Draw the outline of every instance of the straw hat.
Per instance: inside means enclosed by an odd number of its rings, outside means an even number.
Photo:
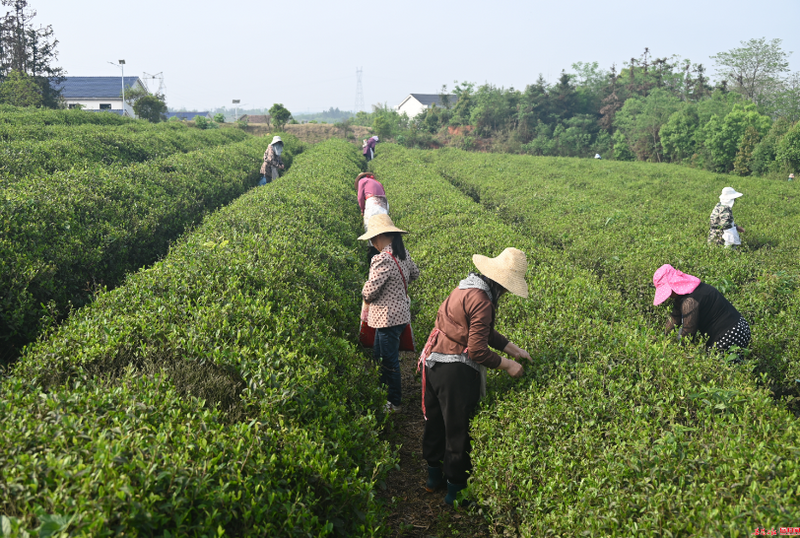
[[[368,231],[357,239],[360,240],[368,240],[385,233],[408,233],[407,231],[397,228],[394,224],[389,215],[384,213],[375,215],[370,218],[367,224]]]
[[[723,188],[720,197],[719,195],[720,202],[725,202],[741,197],[743,194],[730,187]]]
[[[528,298],[528,288],[525,278],[528,264],[525,253],[518,249],[509,247],[504,250],[501,254],[494,258],[490,258],[477,254],[473,255],[473,262],[480,272],[501,285],[513,294],[524,298]]]
[[[684,273],[675,269],[669,264],[664,264],[654,273],[653,280],[656,290],[653,305],[659,305],[672,295],[673,290],[677,295],[685,295],[694,291],[701,282],[699,278]]]

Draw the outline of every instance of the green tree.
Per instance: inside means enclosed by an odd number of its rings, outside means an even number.
[[[647,97],[636,97],[628,99],[615,117],[615,126],[622,132],[629,147],[636,155],[638,159],[661,162],[663,150],[661,144],[659,133],[663,125],[667,123],[670,116],[680,108],[680,100],[665,89],[656,88],[652,90]]]
[[[709,151],[713,170],[720,172],[730,172],[733,168],[733,163],[745,132],[749,126],[754,127],[760,138],[767,133],[771,125],[771,119],[758,113],[754,104],[750,104],[743,107],[736,105],[732,111],[721,120],[715,115],[704,128],[706,138],[705,145]]]
[[[759,133],[754,126],[748,124],[741,139],[736,156],[733,163],[733,173],[740,176],[746,176],[751,174],[751,162],[753,158],[754,149],[760,139]]]
[[[2,0],[2,5],[11,8],[0,19],[0,82],[16,70],[30,76],[39,88],[42,106],[57,108],[60,104],[60,86],[64,79],[65,71],[56,65],[58,41],[55,36],[51,25],[34,28],[32,22],[37,13],[29,9],[27,0]]]
[[[37,107],[42,105],[43,99],[40,86],[36,82],[34,78],[28,75],[23,71],[13,70],[11,72],[0,85],[0,103],[23,107],[29,107],[33,106]]]
[[[781,74],[788,71],[788,54],[781,49],[782,40],[776,38],[768,42],[765,37],[740,42],[742,46],[725,52],[721,52],[711,58],[715,60],[719,76],[727,77],[728,83],[733,84],[734,89],[756,103],[761,103],[764,97],[773,92],[779,84]]]
[[[291,112],[282,105],[284,104],[276,103],[269,109],[269,113],[271,117],[271,122],[275,125],[278,130],[283,130],[285,126],[289,121],[292,117]]]
[[[137,99],[133,106],[135,114],[140,118],[145,119],[152,123],[157,123],[166,120],[167,106],[162,97],[158,95],[146,95]]]
[[[785,170],[795,172],[800,170],[800,122],[797,122],[781,139],[777,146],[776,159],[779,165]]]
[[[786,134],[792,127],[792,122],[786,118],[778,118],[773,124],[768,132],[755,147],[753,151],[753,158],[751,164],[752,171],[757,174],[762,175],[772,171],[776,172],[780,171],[780,163],[777,159],[777,153],[780,142]]]
[[[671,162],[682,162],[691,157],[695,151],[695,133],[699,125],[697,114],[694,106],[685,106],[684,108],[673,113],[665,124],[660,129],[659,134],[665,158]]]
[[[224,123],[225,121],[225,115],[222,113],[218,113],[213,116],[213,118],[214,122],[219,123]]]

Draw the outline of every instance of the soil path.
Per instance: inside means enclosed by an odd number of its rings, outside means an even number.
[[[427,493],[423,486],[427,478],[427,464],[422,458],[421,451],[424,423],[421,408],[421,379],[416,373],[417,354],[403,352],[401,356],[401,371],[403,394],[402,411],[389,418],[390,422],[385,431],[385,438],[393,445],[400,445],[400,469],[390,472],[387,478],[385,490],[378,490],[377,497],[385,502],[388,514],[386,519],[390,537],[428,538],[433,537],[442,538],[456,535],[466,537],[487,537],[491,535],[485,520],[478,510],[452,509],[443,503],[445,492]]]

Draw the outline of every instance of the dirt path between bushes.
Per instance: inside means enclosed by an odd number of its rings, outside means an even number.
[[[401,357],[401,371],[403,395],[402,411],[392,416],[384,433],[387,440],[394,445],[400,445],[400,469],[391,471],[386,480],[386,489],[377,490],[376,496],[385,503],[388,513],[386,520],[389,530],[388,535],[394,538],[442,538],[456,535],[472,538],[492,536],[488,526],[479,511],[462,509],[454,510],[443,503],[445,492],[427,493],[423,486],[427,478],[427,465],[421,454],[424,420],[421,409],[421,379],[416,373],[417,353],[402,352]]]

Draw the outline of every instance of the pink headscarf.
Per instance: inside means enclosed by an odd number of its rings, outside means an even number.
[[[653,304],[658,305],[662,303],[671,296],[673,291],[679,295],[685,295],[690,293],[696,289],[701,282],[699,278],[684,273],[675,269],[670,264],[664,264],[654,273],[653,282],[656,288],[655,296]]]

